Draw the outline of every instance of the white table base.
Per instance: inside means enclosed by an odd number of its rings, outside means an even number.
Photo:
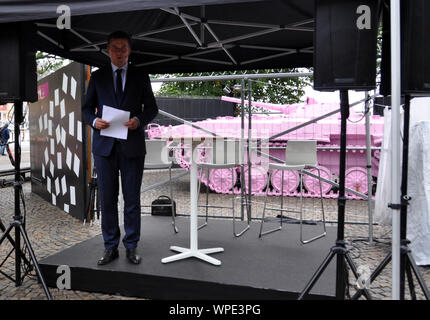
[[[203,260],[214,265],[221,265],[221,261],[217,259],[211,257],[207,254],[222,252],[225,250],[222,248],[216,248],[202,249],[192,250],[192,249],[175,246],[170,246],[170,250],[176,251],[181,253],[165,258],[161,259],[162,263],[168,263],[174,261],[180,260],[193,257]]]
[[[198,211],[197,194],[198,193],[197,186],[197,165],[195,161],[195,152],[197,147],[202,141],[192,141],[192,147],[190,159],[190,207],[191,211],[190,216],[190,248],[187,248],[175,246],[171,246],[169,249],[181,253],[161,259],[161,263],[167,263],[193,257],[203,260],[214,265],[221,265],[221,261],[211,257],[207,254],[222,252],[225,250],[219,247],[218,248],[198,249],[198,221],[197,215]]]

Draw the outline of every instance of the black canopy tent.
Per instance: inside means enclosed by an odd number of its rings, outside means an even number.
[[[25,22],[36,28],[36,33],[29,32],[26,37],[34,49],[57,55],[88,65],[99,67],[109,62],[106,51],[106,41],[108,34],[116,30],[124,30],[130,34],[133,42],[130,60],[133,65],[144,69],[149,73],[164,73],[243,70],[312,66],[313,56],[313,0],[278,0],[268,1],[214,0],[186,1],[153,0],[99,1],[19,1],[15,2],[0,0],[0,29],[5,23]],[[15,190],[15,224],[5,231],[6,236],[16,226],[15,235],[19,237],[20,231],[25,236],[20,218],[18,193],[20,188],[17,183]],[[22,113],[22,100],[15,103],[15,131],[19,137],[19,125]],[[70,28],[60,28],[57,24],[63,14],[63,8],[70,12],[71,20]],[[19,254],[20,250],[16,250],[16,284],[19,285],[21,277],[20,270],[21,258]],[[51,298],[42,276],[38,273],[47,297]],[[18,155],[16,171],[16,182],[20,172]],[[34,266],[39,265],[32,254]],[[31,245],[27,243],[30,252],[32,252]],[[16,138],[15,145],[19,144]]]
[[[137,0],[119,1],[34,1],[13,2],[0,0],[0,23],[23,21],[30,21],[36,23],[37,35],[34,42],[37,50],[50,53],[93,66],[100,66],[109,61],[106,52],[106,38],[109,33],[116,30],[125,30],[132,36],[133,50],[130,60],[135,66],[143,68],[150,73],[167,73],[267,69],[312,66],[313,56],[313,26],[314,0],[233,1],[229,0],[213,1],[209,0],[191,1],[141,1]],[[57,20],[63,12],[57,13],[58,5],[69,5],[71,16],[71,29],[58,29]]]
[[[143,68],[149,73],[163,73],[244,70],[295,67],[309,67],[313,65],[314,0],[283,0],[261,1],[222,0],[218,1],[206,0],[173,1],[169,0],[81,1],[74,0],[62,1],[14,1],[0,0],[0,29],[2,23],[25,21],[36,24],[37,34],[34,40],[36,49],[71,59],[75,61],[94,66],[100,66],[108,61],[105,50],[107,35],[111,32],[120,29],[128,32],[133,37],[133,51],[130,59],[134,65]],[[398,298],[399,258],[399,240],[393,240],[393,266],[393,298]],[[68,5],[71,11],[71,29],[58,29],[56,23],[61,13],[57,13],[57,8],[61,5]],[[399,126],[399,88],[393,85],[393,131],[397,133]],[[399,42],[393,42],[395,59],[392,68],[392,74],[396,74],[395,84],[400,73],[394,68],[400,65],[400,51]],[[391,0],[396,5],[393,11],[394,21],[400,21],[398,5],[399,1]],[[393,216],[393,235],[398,233],[398,215]],[[399,199],[398,191],[393,191],[393,203]],[[399,154],[397,146],[392,152],[394,158]],[[399,164],[395,163],[393,172],[399,172]],[[399,182],[394,182],[393,190],[398,189]],[[399,30],[395,30],[394,35],[400,34]]]

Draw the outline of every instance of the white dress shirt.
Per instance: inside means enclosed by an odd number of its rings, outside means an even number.
[[[126,78],[128,67],[128,63],[127,63],[122,67],[120,68],[116,66],[111,62],[111,64],[113,75],[113,79],[114,89],[116,93],[116,76],[117,78],[116,70],[121,69],[123,70],[121,74],[122,78],[122,89],[123,93],[125,89]],[[140,125],[140,121],[137,117],[133,117],[139,122],[138,126]],[[98,119],[96,118],[93,122],[93,127],[95,127],[95,121]]]

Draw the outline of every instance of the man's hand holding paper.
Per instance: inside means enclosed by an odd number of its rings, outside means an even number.
[[[130,112],[118,109],[108,106],[104,105],[103,108],[102,120],[104,120],[104,124],[105,126],[107,121],[107,127],[100,130],[100,135],[104,136],[108,136],[112,137],[126,140],[128,133],[128,127],[124,124],[130,121]]]
[[[127,129],[133,130],[137,129],[139,125],[139,121],[135,118],[131,118],[130,120],[125,123],[124,124],[124,125],[129,128]]]
[[[94,123],[94,128],[99,129],[99,130],[108,128],[110,124],[106,121],[100,118],[97,118]]]

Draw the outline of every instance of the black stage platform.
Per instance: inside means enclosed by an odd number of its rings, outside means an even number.
[[[236,238],[232,235],[232,220],[209,220],[208,226],[199,231],[199,248],[224,247],[224,252],[211,255],[222,261],[222,266],[214,266],[208,263],[194,258],[163,264],[160,259],[177,253],[169,250],[170,245],[189,247],[189,219],[185,217],[176,218],[180,233],[174,234],[171,225],[171,217],[142,216],[142,235],[138,250],[143,259],[140,265],[132,265],[125,259],[125,250],[121,243],[119,259],[105,266],[97,266],[97,262],[103,251],[103,240],[101,235],[83,242],[40,261],[40,265],[48,286],[55,287],[58,275],[56,272],[59,265],[68,265],[71,270],[71,289],[157,299],[295,299],[322,262],[335,242],[336,228],[327,228],[327,236],[307,245],[301,245],[299,239],[299,224],[285,224],[282,230],[258,239],[259,222],[252,223],[251,228],[242,237]],[[333,299],[335,294],[335,258],[314,288],[309,298],[324,299]],[[305,235],[311,236],[321,232],[321,227],[305,225]],[[266,223],[265,228],[275,227],[275,223]]]

